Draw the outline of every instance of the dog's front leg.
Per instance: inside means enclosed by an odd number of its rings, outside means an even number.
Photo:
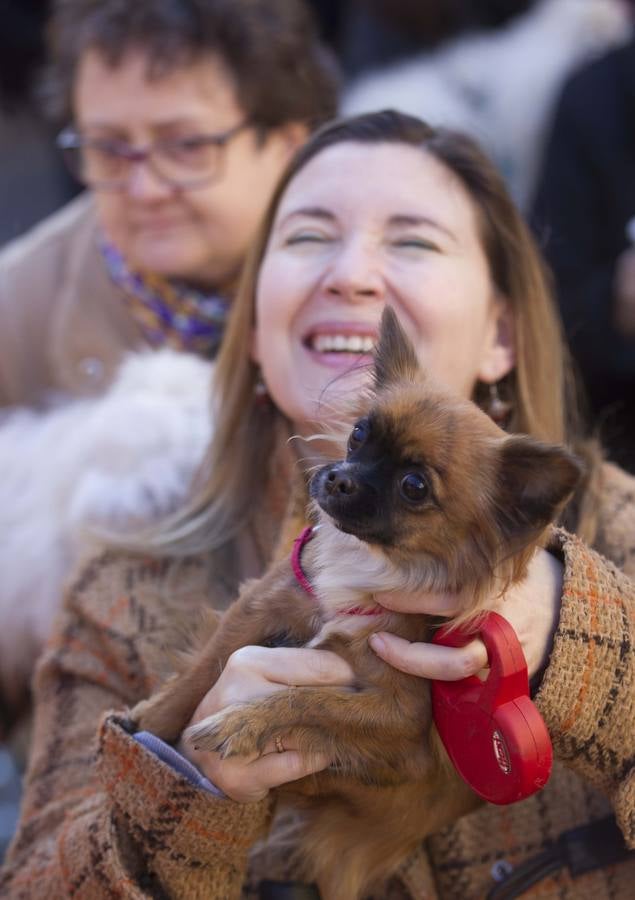
[[[294,610],[295,618],[289,629],[289,639],[298,644],[304,643],[312,636],[314,629],[311,614],[304,614],[304,606],[308,607],[310,613],[314,611],[301,593],[297,598],[295,589],[286,589],[287,573],[284,567],[281,575],[276,568],[259,580],[247,583],[240,596],[224,615],[219,625],[200,650],[191,654],[191,659],[182,671],[171,676],[154,696],[137,704],[131,715],[140,730],[146,730],[170,743],[176,742],[188,724],[200,702],[217,681],[232,653],[247,645],[265,645],[280,633],[280,623],[288,620],[284,613],[285,604]]]
[[[412,776],[420,773],[425,756],[422,723],[429,719],[427,695],[409,698],[408,714],[404,716],[404,706],[402,702],[397,709],[385,692],[373,687],[359,691],[354,689],[300,687],[278,692],[258,701],[233,705],[209,717],[186,731],[185,739],[198,749],[218,752],[223,756],[249,756],[261,753],[278,738],[290,737],[295,747],[307,754],[326,754],[337,768],[374,783],[394,782],[395,773]]]

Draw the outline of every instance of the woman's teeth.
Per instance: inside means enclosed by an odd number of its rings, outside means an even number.
[[[355,335],[317,335],[312,338],[311,343],[312,349],[320,353],[337,352],[365,354],[371,352],[375,344],[374,340],[369,336]]]

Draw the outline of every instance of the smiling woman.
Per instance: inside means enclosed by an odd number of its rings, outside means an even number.
[[[254,498],[262,489],[260,475],[282,433],[306,434],[319,430],[347,396],[363,387],[368,369],[367,353],[335,350],[352,336],[375,340],[382,307],[391,304],[414,339],[419,358],[440,382],[494,412],[504,401],[508,429],[575,446],[589,460],[588,483],[568,512],[566,522],[592,540],[596,527],[595,482],[597,447],[581,437],[575,393],[557,318],[538,251],[494,167],[469,138],[390,111],[344,120],[325,127],[294,156],[277,187],[245,267],[245,276],[227,335],[227,351],[219,358],[216,382],[218,429],[210,453],[209,480],[173,532],[163,532],[159,540],[198,551],[211,545],[220,547],[250,518]],[[274,403],[262,404],[262,392],[253,390],[263,380]],[[239,433],[252,436],[247,440],[236,440]]]
[[[422,363],[449,387],[469,397],[476,381],[495,382],[507,375],[514,363],[513,330],[508,302],[492,282],[476,225],[476,212],[458,178],[435,158],[416,147],[386,143],[361,145],[352,142],[335,145],[311,160],[290,183],[274,220],[256,290],[254,355],[277,402],[301,432],[315,428],[320,402],[328,401],[328,386],[337,372],[362,381],[367,372],[354,363],[369,364],[364,349],[376,335],[381,311],[388,302],[398,313],[416,342]],[[361,167],[373,190],[355,176]],[[393,172],[400,171],[404,177],[396,180]]]
[[[553,742],[557,768],[543,793],[511,808],[454,809],[455,822],[420,846],[413,843],[407,863],[371,892],[387,900],[412,896],[464,900],[497,896],[502,858],[515,873],[509,890],[550,899],[592,895],[631,900],[634,863],[612,838],[610,854],[583,853],[594,865],[570,875],[558,850],[607,826],[633,844],[633,658],[623,651],[633,643],[635,496],[633,479],[599,459],[599,450],[576,429],[558,325],[537,251],[496,170],[470,139],[388,110],[326,125],[295,154],[278,183],[248,258],[214,374],[214,436],[189,504],[170,521],[90,563],[72,586],[56,635],[38,671],[36,735],[23,820],[0,885],[17,899],[73,895],[79,882],[88,896],[104,896],[124,883],[139,896],[207,897],[219,900],[258,890],[312,894],[314,887],[287,883],[305,876],[284,821],[275,822],[272,838],[247,856],[269,827],[276,788],[330,766],[338,779],[338,759],[301,753],[292,727],[245,757],[193,748],[178,720],[168,744],[138,729],[137,704],[161,706],[160,684],[173,666],[166,648],[179,649],[184,629],[233,600],[240,581],[263,572],[272,556],[285,557],[308,522],[305,503],[312,456],[323,454],[326,441],[289,441],[290,436],[338,428],[352,399],[361,414],[350,440],[361,452],[371,430],[363,412],[369,341],[375,341],[383,308],[391,305],[425,368],[454,394],[490,409],[490,385],[505,395],[508,430],[567,445],[586,463],[587,475],[562,518],[578,537],[556,529],[529,561],[525,575],[504,595],[488,586],[485,605],[507,617],[521,640],[539,707]],[[284,645],[290,633],[272,612],[276,641],[235,650],[214,681],[205,669],[200,702],[190,722],[286,691],[277,701],[287,709],[308,701],[301,729],[315,723],[305,687],[351,685],[352,672],[342,657],[325,650]],[[475,639],[462,648],[442,647],[383,633],[370,635],[373,667],[388,664],[428,679],[452,680],[476,673],[488,662],[483,645]],[[440,595],[384,593],[373,599],[387,609],[453,618],[474,600],[464,584]],[[394,483],[400,507],[445,503],[434,477],[404,453],[407,463]],[[493,468],[494,491],[481,498],[472,464],[457,462],[456,478],[477,491],[470,501],[478,511],[486,500],[509,525],[508,476],[523,495],[523,457],[512,476]],[[445,539],[444,552],[457,555],[477,537],[459,514],[469,502],[458,489],[451,542]],[[458,426],[451,415],[443,440],[435,442],[434,470],[446,468]],[[506,435],[468,404],[470,412],[508,449],[527,440]],[[335,528],[325,574],[343,561]],[[368,490],[365,495],[379,530],[387,517]],[[377,529],[369,533],[365,558],[373,565]],[[347,806],[346,816],[365,817],[359,800]],[[430,738],[430,715],[414,727]],[[391,369],[399,369],[398,351],[387,353]],[[300,484],[284,517],[293,478]],[[432,413],[423,434],[437,433]],[[78,761],[77,747],[92,749]]]

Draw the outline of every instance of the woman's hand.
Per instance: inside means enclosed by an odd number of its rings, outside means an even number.
[[[342,658],[328,651],[300,648],[267,648],[256,646],[245,646],[231,655],[219,679],[205,696],[197,708],[189,725],[193,725],[232,704],[260,699],[293,686],[348,685],[353,679],[352,670]],[[229,797],[240,802],[254,802],[264,798],[270,789],[321,770],[329,765],[331,760],[321,756],[305,757],[299,754],[291,736],[282,740],[283,751],[274,745],[267,747],[262,755],[250,758],[234,757],[222,759],[219,754],[195,750],[182,738],[178,748],[211,782]]]
[[[505,617],[513,627],[521,644],[527,663],[530,678],[546,665],[558,622],[562,587],[562,564],[547,551],[540,549],[533,556],[525,579],[509,589],[503,597],[494,597],[488,607]],[[461,648],[453,648],[424,643],[413,643],[391,634],[377,633],[369,639],[372,649],[384,660],[400,670],[431,679],[456,680],[475,674],[487,666],[487,651],[481,640],[475,639]],[[377,598],[385,608],[403,612],[423,613],[451,617],[461,610],[460,597],[452,594],[428,595],[380,594]]]

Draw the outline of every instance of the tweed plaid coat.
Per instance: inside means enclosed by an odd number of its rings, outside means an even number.
[[[256,895],[260,878],[286,878],[285,863],[265,846],[253,852],[254,843],[269,829],[275,798],[242,805],[199,790],[131,738],[126,710],[151,693],[167,672],[164,647],[174,645],[182,620],[195,617],[216,590],[205,558],[161,562],[110,554],[94,560],[76,579],[55,635],[39,667],[36,682],[36,717],[33,750],[20,826],[0,878],[1,898],[166,898],[219,900]],[[635,574],[635,479],[607,465],[596,553],[563,531],[555,531],[551,549],[562,558],[565,568],[561,615],[549,664],[535,699],[552,735],[556,762],[553,776],[543,793],[509,807],[484,806],[432,838],[414,854],[377,897],[461,900],[483,898],[492,883],[492,868],[502,863],[514,866],[550,846],[562,831],[613,813],[630,846],[635,846],[635,669],[633,657],[635,586],[629,575]],[[635,858],[573,879],[566,867],[551,875],[522,896],[566,900],[633,897]]]

